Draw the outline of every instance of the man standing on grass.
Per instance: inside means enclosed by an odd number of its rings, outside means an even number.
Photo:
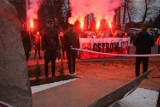
[[[151,47],[154,46],[155,42],[154,44],[154,40],[152,36],[147,32],[146,28],[142,28],[142,30],[138,35],[134,41],[133,43],[136,48],[136,54],[151,54]],[[145,73],[148,69],[148,63],[149,57],[136,57],[136,67],[135,65],[136,74],[137,78],[140,74],[140,65],[142,61],[143,64],[143,73]]]

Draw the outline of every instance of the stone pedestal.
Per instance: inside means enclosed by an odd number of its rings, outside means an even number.
[[[27,64],[25,59],[25,55],[21,38],[18,20],[17,13],[15,7],[10,4],[9,4],[7,0],[0,0],[0,101],[7,103],[15,107],[31,107],[32,105],[32,98],[30,85],[28,79],[28,75]]]

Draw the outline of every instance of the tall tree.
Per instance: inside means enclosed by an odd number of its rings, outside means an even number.
[[[43,21],[47,19],[48,18],[50,18],[54,20],[54,21],[57,26],[62,26],[64,23],[64,19],[62,15],[62,7],[65,1],[66,0],[44,0],[44,1],[41,7],[40,6],[39,15],[40,17],[39,18],[40,20],[43,19]]]
[[[155,19],[154,22],[155,27],[159,28],[160,30],[160,10],[159,13]]]
[[[128,0],[125,0],[124,3],[124,8],[123,19],[123,23],[125,23],[126,15],[126,1]]]
[[[67,20],[70,16],[71,18],[72,13],[70,12],[72,11],[71,8],[70,4],[70,0],[68,0],[68,7],[67,16]],[[68,24],[68,19],[67,22]]]
[[[142,20],[142,22],[145,22],[149,8],[149,5],[152,3],[150,2],[154,0],[144,0],[145,8],[144,7],[144,12]]]
[[[127,19],[130,23],[131,22],[134,20],[135,16],[140,16],[142,17],[141,22],[145,22],[147,17],[152,14],[150,10],[154,8],[153,7],[152,4],[157,1],[153,0],[144,0],[142,1],[138,0],[140,1],[132,0],[124,0],[124,11],[123,20],[123,24]],[[141,8],[138,7],[140,6]]]
[[[14,5],[17,11],[18,17],[20,19],[25,19],[26,15],[26,13],[25,8],[26,10],[25,5],[25,0],[8,0],[8,2],[9,2],[13,5]]]
[[[134,13],[135,12],[134,9],[133,1],[131,0],[125,0],[124,3],[124,8],[123,19],[123,23],[126,23],[127,18],[130,24],[131,21],[132,23],[132,16]]]
[[[132,4],[132,1],[130,0],[126,0],[126,8],[128,17],[129,23],[132,22],[131,18],[131,14],[132,8],[133,8],[131,4]]]

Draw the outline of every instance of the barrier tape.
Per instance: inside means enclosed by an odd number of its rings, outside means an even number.
[[[74,48],[72,48],[70,49],[80,51],[92,53],[105,55],[112,56],[126,57],[159,57],[160,55],[160,54],[118,54],[104,53],[95,51],[84,49]]]

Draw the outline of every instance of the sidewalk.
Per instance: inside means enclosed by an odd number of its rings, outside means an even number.
[[[78,80],[73,81],[66,84],[48,89],[44,91],[33,94],[33,107],[86,107],[93,103],[97,100],[108,94],[112,91],[115,90],[126,83],[127,82],[121,82],[114,80],[108,80],[104,78],[96,78],[96,79],[93,77],[87,77],[80,75]]]
[[[78,79],[62,85],[55,87],[50,88],[46,90],[35,93],[32,95],[33,103],[33,107],[86,107],[93,103],[99,99],[105,96],[113,91],[126,84],[130,82],[131,80],[130,81],[122,80],[117,80],[105,78],[103,78],[103,75],[99,73],[94,76],[94,71],[93,74],[78,74]],[[143,87],[144,84],[150,81],[145,80],[143,85],[139,87]],[[148,89],[150,89],[148,85]]]
[[[86,69],[86,70],[82,72],[78,71],[78,76],[77,74],[78,79],[75,80],[65,84],[47,89],[47,90],[42,91],[32,94],[33,107],[86,107],[93,103],[104,96],[105,96],[111,92],[128,83],[134,79],[136,77],[132,77],[128,79],[122,79],[122,78],[124,74],[121,75],[117,75],[113,77],[112,76],[111,74],[113,74],[116,72],[106,72],[106,70],[101,71],[101,70],[95,71],[97,70],[95,70],[91,72]],[[147,79],[145,80],[144,80],[140,86],[140,87],[149,89],[154,90],[152,89],[159,90],[160,88],[160,79],[151,79]],[[124,75],[128,75],[128,77],[131,77],[127,74]],[[79,62],[82,63],[84,62]],[[106,78],[109,77],[111,78]]]
[[[105,96],[111,92],[126,84],[133,80],[135,77],[132,75],[125,74],[119,75],[115,75],[116,72],[108,72],[107,68],[102,70],[100,69],[95,70],[94,67],[92,72],[89,71],[89,69],[86,69],[85,66],[89,66],[90,65],[85,65],[84,68],[80,68],[77,64],[78,68],[76,71],[77,73],[78,71],[77,79],[68,83],[55,87],[50,88],[46,90],[42,91],[32,94],[33,103],[33,107],[86,107],[93,103],[104,96]],[[149,89],[154,90],[160,90],[160,79],[158,78],[154,79],[150,78],[145,80],[141,83],[140,87]],[[29,66],[34,66],[35,63],[36,65],[36,60],[34,60],[31,58],[28,63]],[[39,62],[40,64],[44,64],[44,60],[42,58]],[[80,63],[82,67],[83,62],[82,60],[78,60],[78,64],[79,64]],[[109,59],[103,59],[106,60],[117,60],[117,58],[111,58]],[[152,60],[160,60],[160,58],[151,59]],[[82,73],[78,70],[79,69],[81,69]],[[134,60],[136,59],[132,58],[130,58]],[[100,66],[96,65],[94,65],[98,67]],[[127,77],[128,76],[127,80],[125,77]],[[121,58],[119,59],[123,59],[125,58]],[[126,69],[125,73],[127,71]],[[114,77],[111,76],[114,75]],[[93,61],[95,60],[90,60]],[[135,70],[130,70],[133,71]]]

